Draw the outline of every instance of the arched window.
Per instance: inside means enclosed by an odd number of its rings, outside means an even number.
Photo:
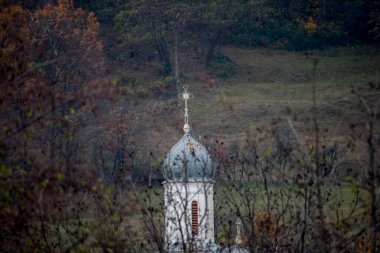
[[[192,217],[192,234],[194,235],[198,235],[198,205],[197,201],[192,201],[191,205]]]

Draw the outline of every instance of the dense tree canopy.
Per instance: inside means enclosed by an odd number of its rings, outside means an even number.
[[[201,55],[200,60],[208,65],[215,52],[215,48],[219,45],[228,43],[245,47],[269,47],[294,50],[303,50],[368,43],[377,43],[379,35],[379,1],[363,0],[350,1],[330,0],[289,0],[283,1],[271,0],[259,1],[251,0],[233,1],[225,0],[203,1],[140,1],[100,1],[77,1],[76,5],[95,11],[100,17],[104,25],[116,28],[118,39],[115,45],[125,52],[116,56],[124,61],[130,57],[150,59],[156,55],[158,59],[162,64],[162,74],[167,75],[172,69],[175,48],[175,44]]]
[[[100,76],[104,69],[104,63],[102,43],[98,39],[98,24],[93,14],[88,14],[81,10],[74,9],[68,1],[60,1],[57,5],[45,5],[41,8],[29,10],[18,6],[9,6],[0,11],[0,70],[1,74],[0,117],[2,126],[0,136],[1,158],[1,188],[0,218],[2,222],[1,239],[1,251],[14,251],[17,244],[25,250],[33,245],[42,245],[37,237],[27,235],[31,223],[39,216],[35,195],[39,191],[41,195],[49,188],[47,195],[62,190],[56,176],[63,178],[79,168],[79,163],[76,157],[79,147],[76,135],[81,122],[77,120],[79,114],[83,117],[84,113],[81,109],[85,103],[91,81]],[[53,192],[49,187],[48,181],[55,183]],[[49,215],[46,211],[43,219],[49,219]],[[71,180],[70,185],[76,185],[75,180]],[[70,191],[70,186],[66,185],[65,191]],[[51,248],[49,243],[42,247]],[[43,175],[44,183],[38,175]],[[19,182],[14,185],[13,180]]]

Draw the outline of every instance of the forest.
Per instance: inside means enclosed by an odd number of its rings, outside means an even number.
[[[214,195],[215,239],[222,248],[234,245],[236,235],[235,222],[238,217],[242,224],[242,245],[251,252],[380,252],[380,46],[380,0],[47,0],[0,0],[0,252],[168,252],[165,236],[163,169],[165,156],[183,134],[184,103],[178,98],[185,86],[195,96],[189,103],[189,118],[192,136],[209,151],[213,164],[215,187]],[[185,243],[183,252],[195,252],[190,241]]]

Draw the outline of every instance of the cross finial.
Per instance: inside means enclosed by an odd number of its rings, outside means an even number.
[[[241,223],[242,225],[240,218],[237,218],[236,225],[237,234],[236,235],[235,242],[238,246],[239,245],[242,243],[241,234]]]
[[[188,111],[188,103],[187,105],[188,100],[191,100],[195,97],[190,93],[188,91],[188,86],[183,86],[183,90],[184,90],[182,94],[179,94],[179,98],[185,102],[185,108],[184,121],[184,125],[183,129],[186,135],[187,134],[190,132],[190,126],[188,122],[188,116],[189,118]]]

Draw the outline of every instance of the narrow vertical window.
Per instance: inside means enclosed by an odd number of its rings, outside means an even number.
[[[192,234],[194,235],[198,235],[198,205],[197,201],[192,201],[191,207],[192,213]]]

